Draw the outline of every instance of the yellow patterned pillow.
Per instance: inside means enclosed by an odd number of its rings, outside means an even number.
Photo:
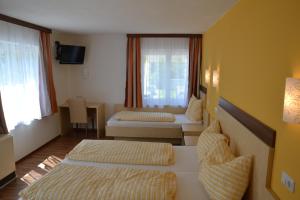
[[[198,158],[199,162],[202,162],[203,158],[204,160],[208,151],[209,152],[219,141],[223,141],[228,144],[228,140],[224,135],[219,133],[203,132],[199,137],[197,145],[197,150]]]
[[[203,132],[203,133],[208,132],[221,133],[221,129],[220,124],[218,120],[213,120],[210,124]]]
[[[213,165],[209,163],[205,162],[203,164],[199,174],[199,178],[211,199],[222,200],[240,200],[243,196],[248,186],[249,180],[249,176],[251,168],[252,156],[240,156],[226,163]]]
[[[230,148],[228,145],[228,143],[223,140],[220,140],[216,142],[205,155],[205,163],[208,164],[220,164],[233,160],[235,157]]]

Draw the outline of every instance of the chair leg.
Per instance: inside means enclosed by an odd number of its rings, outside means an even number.
[[[92,118],[92,130],[94,130],[94,118]]]
[[[78,132],[79,125],[80,124],[76,123],[76,136],[78,136],[78,134],[79,130]]]
[[[88,122],[86,125],[86,137],[88,137]]]

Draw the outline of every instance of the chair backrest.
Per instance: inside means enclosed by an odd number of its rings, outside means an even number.
[[[76,98],[72,99],[69,99],[68,98],[67,103],[69,107],[70,113],[70,122],[73,123],[86,123],[88,122],[87,115],[87,109],[86,102],[84,98]]]

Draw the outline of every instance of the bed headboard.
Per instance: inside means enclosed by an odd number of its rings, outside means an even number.
[[[223,98],[220,97],[219,104],[216,109],[217,117],[220,122],[222,131],[225,134],[230,137],[230,147],[236,155],[253,155],[253,164],[249,187],[243,199],[259,200],[260,199],[266,200],[279,198],[272,192],[270,186],[272,167],[276,135],[276,131],[267,126],[250,115],[229,102]]]

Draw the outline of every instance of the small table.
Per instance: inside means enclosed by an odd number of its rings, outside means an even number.
[[[185,145],[188,146],[196,146],[198,141],[199,136],[201,133],[205,128],[206,127],[201,124],[182,124],[182,129],[184,140]]]
[[[104,133],[105,125],[105,113],[104,109],[105,109],[104,103],[91,102],[87,102],[87,110],[95,113],[96,119],[97,138],[99,138],[104,135],[100,134],[100,133]],[[69,108],[67,103],[65,103],[59,106],[60,117],[61,133],[62,135],[67,133],[71,131],[72,127],[70,120]]]
[[[183,124],[182,127],[182,131],[184,136],[199,136],[201,133],[205,128],[202,124]]]
[[[196,146],[197,145],[199,136],[184,136],[184,140],[185,146]]]

